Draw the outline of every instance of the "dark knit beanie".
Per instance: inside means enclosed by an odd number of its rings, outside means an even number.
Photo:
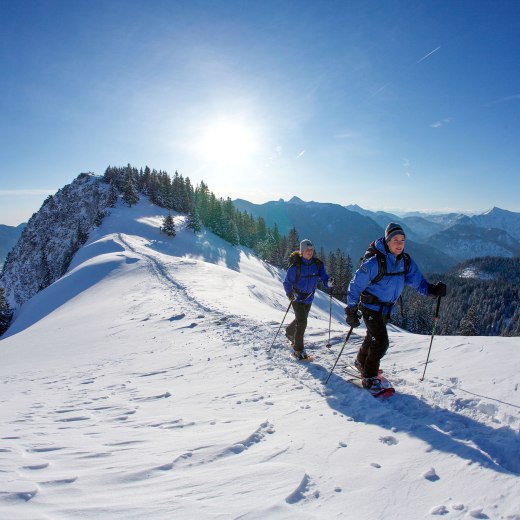
[[[385,233],[385,241],[388,242],[396,235],[401,235],[405,236],[405,233],[400,225],[395,223],[389,223],[386,228]]]

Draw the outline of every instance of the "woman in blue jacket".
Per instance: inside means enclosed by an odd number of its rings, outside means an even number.
[[[446,284],[439,282],[433,286],[423,276],[416,264],[404,251],[406,236],[400,224],[390,223],[386,228],[384,236],[374,242],[375,253],[362,263],[349,284],[347,295],[346,322],[352,327],[358,327],[360,323],[358,309],[360,308],[367,330],[366,336],[358,352],[355,365],[363,376],[363,386],[376,392],[380,387],[380,382],[377,376],[381,359],[388,349],[389,343],[386,325],[394,305],[400,296],[406,283],[420,294],[442,296],[446,296]],[[382,274],[379,267],[386,264],[385,270]]]
[[[288,298],[291,302],[296,318],[286,327],[286,335],[293,345],[293,354],[296,359],[303,360],[309,358],[304,348],[304,343],[303,339],[307,324],[307,320],[318,283],[319,277],[327,289],[329,285],[329,277],[322,262],[314,256],[314,246],[310,240],[306,239],[300,243],[300,251],[292,254],[290,260],[291,264],[287,271],[283,285]]]

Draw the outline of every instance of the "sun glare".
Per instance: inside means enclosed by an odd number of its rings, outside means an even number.
[[[222,120],[210,124],[206,127],[198,146],[198,151],[206,160],[225,165],[240,165],[245,163],[250,159],[257,149],[257,138],[249,127],[243,123],[229,120]]]

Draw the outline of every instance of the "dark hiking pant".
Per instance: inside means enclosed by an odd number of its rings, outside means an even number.
[[[362,314],[367,329],[367,333],[357,355],[357,359],[363,368],[365,377],[374,377],[378,375],[380,361],[385,354],[389,345],[389,340],[386,325],[388,318],[380,312],[369,309],[361,305]]]
[[[304,343],[303,339],[307,324],[307,320],[312,304],[307,304],[299,302],[293,301],[292,305],[295,315],[295,319],[286,327],[286,336],[290,339],[294,339],[294,349],[299,351],[304,349]]]

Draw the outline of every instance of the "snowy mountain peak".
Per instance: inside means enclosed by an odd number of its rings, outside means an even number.
[[[288,201],[288,203],[293,204],[306,204],[306,202],[299,198],[300,197],[294,196]]]
[[[481,214],[484,215],[488,215],[506,213],[512,213],[510,212],[502,209],[498,207],[494,206],[494,207],[487,211]]]

